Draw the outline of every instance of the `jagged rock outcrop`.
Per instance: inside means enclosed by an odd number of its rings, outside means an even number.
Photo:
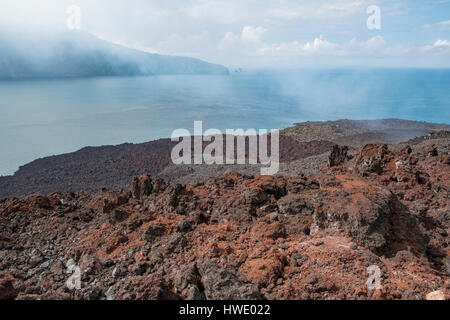
[[[16,298],[18,294],[17,290],[16,289],[13,284],[14,284],[14,278],[5,274],[4,275],[0,275],[0,300],[12,300]]]
[[[342,164],[347,160],[351,158],[349,157],[348,153],[348,149],[349,150],[347,146],[341,146],[335,145],[329,157],[329,164],[328,162],[329,167],[333,167],[338,166]]]

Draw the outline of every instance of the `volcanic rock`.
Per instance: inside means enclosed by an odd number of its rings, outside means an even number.
[[[345,161],[349,159],[348,151],[348,147],[346,146],[342,146],[335,145],[329,157],[329,167],[333,167],[338,166],[344,163]]]
[[[450,150],[448,144],[435,142],[438,156],[428,156],[425,144],[391,147],[384,145],[369,145],[356,150],[356,156],[330,168],[325,164],[315,176],[255,176],[233,173],[188,185],[171,184],[161,179],[144,176],[132,180],[132,188],[119,191],[105,189],[99,192],[81,192],[0,199],[0,292],[2,299],[316,299],[425,299],[429,293],[440,290],[448,298],[450,210],[450,164],[442,159]],[[382,288],[374,291],[367,288],[367,269],[376,265],[381,271]],[[81,273],[81,289],[68,289],[65,282],[75,274],[78,266]]]

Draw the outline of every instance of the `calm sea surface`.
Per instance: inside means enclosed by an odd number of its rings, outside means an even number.
[[[19,166],[41,157],[75,151],[83,147],[124,143],[129,142],[137,143],[170,136],[173,130],[180,128],[192,130],[194,120],[203,120],[204,129],[215,128],[223,130],[227,128],[262,129],[285,128],[295,122],[315,120],[398,118],[414,120],[450,123],[450,70],[340,70],[300,71],[264,71],[235,74],[228,76],[170,76],[78,79],[64,80],[6,81],[0,83],[0,175],[11,175]]]

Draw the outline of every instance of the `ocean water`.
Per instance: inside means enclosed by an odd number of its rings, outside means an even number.
[[[171,136],[173,129],[186,128],[192,132],[194,120],[202,120],[204,128],[231,129],[244,128],[266,129],[285,128],[296,122],[322,120],[395,118],[450,123],[450,70],[323,70],[261,71],[245,72],[228,76],[166,76],[16,81],[0,81],[0,175],[10,175],[22,165],[41,157],[75,151],[83,147],[116,144],[128,142],[138,143]]]

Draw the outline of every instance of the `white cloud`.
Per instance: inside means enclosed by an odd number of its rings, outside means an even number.
[[[99,37],[115,43],[148,52],[166,54],[191,56],[227,65],[244,65],[255,57],[262,59],[279,57],[291,61],[291,57],[332,57],[357,57],[361,59],[376,57],[429,57],[434,62],[434,56],[438,54],[443,56],[450,51],[445,31],[450,29],[450,20],[437,22],[431,25],[434,29],[426,30],[418,25],[416,29],[418,34],[405,33],[405,28],[384,28],[380,31],[371,32],[366,29],[367,9],[368,5],[379,5],[382,10],[382,17],[396,23],[400,26],[409,26],[415,21],[421,21],[419,8],[426,5],[399,0],[210,0],[171,0],[167,1],[149,0],[76,0],[82,11],[82,29],[86,31],[96,31]],[[22,25],[26,27],[43,24],[65,26],[66,15],[65,9],[73,0],[26,0],[34,5],[25,6],[16,0],[3,0],[0,16],[0,25]],[[438,17],[442,10],[436,5],[437,9],[430,5],[429,17]]]
[[[332,55],[336,54],[336,50],[338,49],[338,45],[334,43],[324,40],[322,36],[318,37],[320,38],[316,38],[311,42],[302,43],[298,41],[286,42],[282,42],[278,44],[266,44],[261,47],[259,51],[260,55],[280,55],[284,56],[307,55],[323,55],[328,54]]]
[[[250,56],[277,56],[284,57],[307,56],[351,57],[354,56],[398,56],[410,54],[410,49],[400,46],[392,47],[388,46],[384,38],[379,35],[371,38],[366,41],[358,42],[355,37],[350,41],[342,44],[326,40],[322,35],[311,41],[301,42],[297,40],[286,42],[275,43],[261,42],[257,43],[257,46],[249,46],[242,42],[238,42],[239,38],[235,34],[228,32],[218,45],[223,50],[227,50]]]
[[[268,30],[261,26],[256,27],[250,26],[244,26],[242,30],[240,35],[236,35],[235,33],[231,32],[226,32],[225,36],[220,40],[216,48],[221,51],[228,50],[234,50],[239,49],[239,43],[244,47],[248,47],[255,48],[255,45],[258,46],[263,35]]]
[[[450,20],[446,21],[442,21],[434,24],[428,24],[424,26],[425,29],[434,28],[442,29],[446,29],[450,28]]]
[[[425,53],[433,55],[450,55],[450,41],[446,40],[438,40],[432,45],[428,45],[422,48],[422,52]]]
[[[330,51],[335,50],[338,46],[338,45],[325,40],[324,40],[322,35],[321,34],[320,38],[315,38],[313,43],[306,43],[304,47],[308,51],[316,52],[321,51]]]
[[[446,40],[438,40],[434,43],[434,47],[450,47],[450,41]]]
[[[374,37],[361,44],[361,47],[369,51],[372,50],[378,50],[383,48],[386,46],[386,42],[382,36],[378,35]]]
[[[258,42],[261,38],[264,33],[268,30],[260,26],[256,27],[250,26],[245,26],[242,31],[241,40],[243,43],[252,42]]]
[[[450,41],[446,40],[437,40],[434,44],[430,45],[428,45],[422,48],[424,51],[428,51],[439,48],[443,48],[450,47]]]

